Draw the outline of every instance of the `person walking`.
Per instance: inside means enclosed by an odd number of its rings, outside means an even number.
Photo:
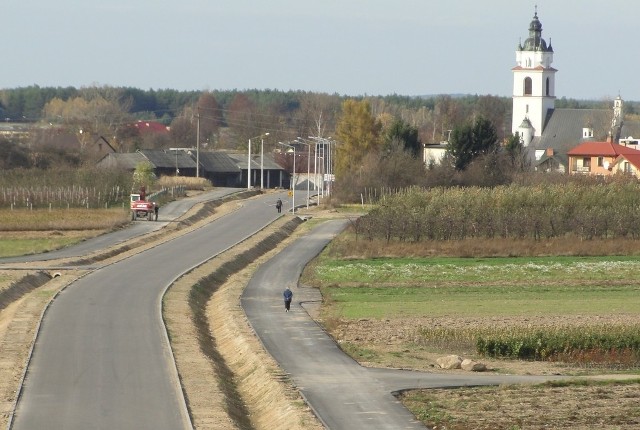
[[[285,312],[289,312],[290,308],[290,305],[292,300],[293,294],[289,287],[286,287],[283,294],[285,307]]]
[[[280,199],[278,199],[276,203],[277,212],[280,213],[281,213],[282,205],[282,200]]]

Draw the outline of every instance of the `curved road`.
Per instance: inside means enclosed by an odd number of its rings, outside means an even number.
[[[95,271],[67,287],[50,305],[42,324],[10,429],[187,429],[191,426],[161,315],[161,297],[168,286],[181,274],[234,244],[271,222],[279,216],[272,205],[278,195],[268,195],[245,201],[239,210],[197,230],[119,262]],[[267,349],[285,370],[324,424],[330,429],[424,429],[391,393],[405,388],[436,387],[542,381],[548,377],[511,377],[496,375],[452,375],[363,368],[344,354],[333,341],[309,316],[301,305],[312,306],[321,300],[318,290],[296,286],[303,268],[344,226],[344,222],[330,222],[322,224],[259,268],[242,296],[242,304],[253,327]],[[282,301],[282,289],[287,283],[294,288],[293,312],[285,313]]]
[[[308,314],[302,306],[315,306],[322,300],[317,289],[299,286],[297,281],[306,263],[317,255],[344,226],[344,222],[331,221],[320,225],[309,234],[293,243],[258,269],[242,295],[241,302],[249,321],[265,347],[289,375],[316,414],[326,427],[333,430],[425,429],[391,393],[412,388],[455,387],[473,385],[493,385],[509,383],[542,382],[556,377],[489,375],[477,374],[455,375],[410,371],[366,368],[349,358]],[[284,313],[282,294],[285,285],[290,285],[294,295],[290,313]]]
[[[257,231],[280,216],[272,205],[277,196],[272,194],[244,201],[240,209],[195,231],[116,263],[97,270],[70,285],[51,303],[42,322],[11,427],[18,430],[49,429],[100,429],[172,430],[192,428],[185,404],[161,315],[161,297],[168,286],[181,274]]]

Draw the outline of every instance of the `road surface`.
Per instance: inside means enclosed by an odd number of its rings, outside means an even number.
[[[279,216],[273,206],[276,196],[271,195],[245,201],[241,209],[197,230],[119,262],[95,271],[69,286],[51,304],[43,320],[12,423],[11,429],[188,429],[192,427],[187,412],[161,315],[161,298],[165,290],[178,276],[265,226]],[[497,375],[452,375],[363,368],[343,353],[332,340],[309,316],[302,306],[318,305],[320,298],[318,290],[296,286],[303,267],[344,227],[344,222],[329,222],[321,225],[260,267],[242,296],[242,304],[252,325],[267,349],[287,372],[322,422],[330,429],[424,429],[391,393],[406,388],[436,387],[542,381],[549,378],[508,377]],[[282,291],[287,284],[293,287],[294,299],[291,313],[284,313]]]
[[[272,194],[244,201],[240,209],[197,230],[121,261],[94,271],[66,288],[52,303],[44,317],[13,419],[11,428],[16,430],[51,429],[81,430],[91,429],[174,430],[191,428],[161,314],[161,299],[166,289],[180,275],[257,231],[280,216],[273,206],[277,197]]]

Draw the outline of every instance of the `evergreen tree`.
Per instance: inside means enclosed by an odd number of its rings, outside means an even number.
[[[418,129],[412,126],[401,119],[395,119],[385,133],[385,147],[388,148],[393,142],[397,142],[401,144],[405,151],[409,152],[412,156],[416,157],[419,155],[421,147],[421,143],[418,136]]]
[[[448,154],[455,168],[460,171],[465,169],[474,159],[481,155],[492,153],[498,150],[499,144],[496,129],[490,121],[482,117],[478,117],[472,125],[468,123],[453,129],[450,141],[447,147]]]

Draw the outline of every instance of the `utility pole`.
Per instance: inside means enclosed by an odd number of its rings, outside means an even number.
[[[196,153],[196,177],[199,178],[199,158],[200,136],[200,114],[199,112],[200,108],[198,105],[197,110],[197,132]]]

